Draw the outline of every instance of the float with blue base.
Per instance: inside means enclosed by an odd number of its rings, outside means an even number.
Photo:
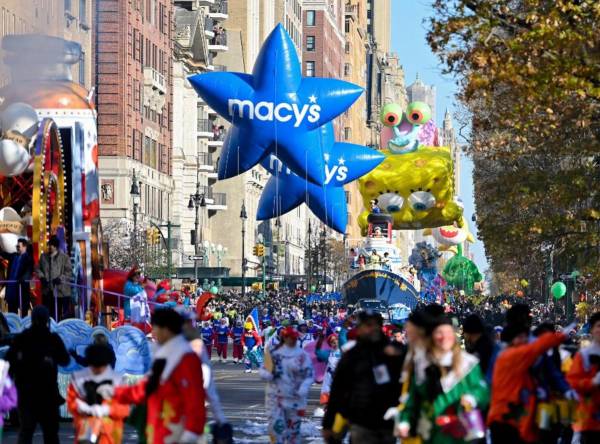
[[[388,271],[379,269],[361,271],[344,283],[343,290],[344,299],[346,303],[354,305],[361,299],[377,299],[383,301],[389,306],[397,304],[402,304],[412,310],[415,308],[419,300],[419,294],[410,282],[403,277]]]

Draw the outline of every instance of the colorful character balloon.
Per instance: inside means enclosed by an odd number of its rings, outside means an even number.
[[[441,296],[441,290],[445,283],[438,275],[437,266],[437,261],[442,254],[437,249],[428,243],[419,241],[413,249],[409,258],[409,264],[413,266],[417,271],[417,276],[420,282],[420,295],[424,300],[432,302],[438,300]]]
[[[437,143],[436,133],[431,117],[431,111],[428,105],[422,102],[412,102],[407,107],[405,113],[398,104],[387,104],[381,112],[381,122],[393,131],[392,136],[387,139],[387,150],[383,150],[386,158],[379,166],[359,180],[359,188],[365,208],[369,208],[370,200],[377,199],[380,210],[393,215],[393,229],[414,229],[433,228],[455,224],[462,226],[462,206],[454,199],[454,168],[449,147],[423,145],[423,141]],[[358,221],[364,236],[368,226],[367,218],[370,211],[364,211],[359,217]]]
[[[310,77],[302,78],[301,67],[294,43],[282,25],[278,24],[267,38],[259,53],[252,74],[229,72],[218,72],[192,75],[188,78],[196,92],[220,115],[232,124],[225,139],[219,163],[219,179],[231,178],[248,170],[271,154],[275,155],[291,170],[299,176],[319,185],[325,184],[327,180],[326,166],[319,141],[320,135],[317,129],[341,114],[361,95],[363,88],[341,80]]]
[[[257,219],[262,220],[273,218],[286,213],[305,202],[311,210],[322,222],[340,233],[344,233],[347,225],[347,205],[345,192],[343,186],[361,176],[376,167],[385,158],[382,154],[374,150],[358,145],[347,143],[335,142],[333,124],[329,123],[317,130],[321,133],[321,143],[326,174],[326,184],[321,186],[308,182],[285,167],[277,157],[271,155],[261,163],[272,175],[263,192],[258,206]]]

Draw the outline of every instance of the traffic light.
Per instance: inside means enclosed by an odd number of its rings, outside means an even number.
[[[153,228],[149,228],[147,229],[146,230],[146,243],[149,245],[151,245],[153,241]]]
[[[191,245],[196,245],[196,233],[195,229],[192,229],[190,232],[190,241]]]
[[[156,245],[160,244],[161,237],[161,233],[159,229],[158,228],[154,228],[153,237],[153,244]]]
[[[256,244],[253,248],[253,254],[258,257],[263,257],[265,252],[263,244]]]

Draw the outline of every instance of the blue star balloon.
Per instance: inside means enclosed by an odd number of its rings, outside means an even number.
[[[361,87],[341,80],[310,77],[302,77],[300,65],[293,42],[281,24],[278,24],[264,43],[257,58],[252,74],[228,72],[216,72],[192,75],[188,79],[198,94],[220,115],[232,124],[223,145],[219,167],[219,179],[226,179],[247,171],[271,153],[277,146],[278,156],[292,171],[319,185],[324,184],[326,180],[325,166],[313,131],[335,118],[349,108],[363,91]],[[307,156],[314,161],[305,162]]]
[[[343,186],[369,172],[383,161],[385,157],[382,153],[359,145],[335,142],[333,125],[329,123],[317,130],[326,176],[324,185],[316,185],[295,174],[288,168],[273,154],[262,161],[261,165],[269,171],[272,175],[263,192],[258,206],[257,219],[262,220],[273,218],[286,213],[305,202],[313,213],[324,223],[340,233],[344,233],[347,225],[347,209],[345,192]]]

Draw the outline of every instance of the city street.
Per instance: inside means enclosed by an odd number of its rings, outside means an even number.
[[[266,410],[264,406],[266,385],[255,373],[249,374],[243,372],[243,364],[224,363],[214,363],[215,377],[225,413],[227,418],[234,427],[236,443],[268,443]],[[309,416],[302,425],[303,442],[312,443],[320,442],[320,420]],[[74,441],[74,433],[70,422],[63,422],[61,426],[60,441],[66,443]],[[317,405],[320,385],[313,385],[310,396],[309,406],[307,410],[311,415]],[[3,443],[10,444],[17,442],[17,431],[13,428],[6,428]],[[128,427],[123,443],[133,444],[138,442],[135,433]],[[33,443],[43,443],[41,430],[39,427]]]

